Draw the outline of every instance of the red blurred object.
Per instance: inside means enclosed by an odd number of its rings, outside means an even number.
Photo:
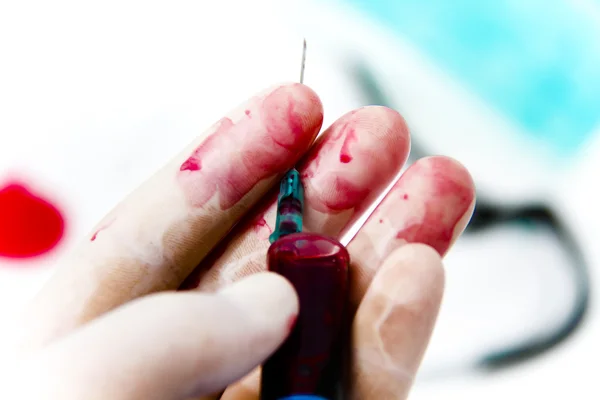
[[[0,257],[19,258],[27,258],[41,255],[53,249],[60,241],[64,235],[65,223],[63,215],[59,209],[47,200],[33,193],[23,184],[13,182],[0,189]]]
[[[271,245],[268,252],[268,269],[288,279],[296,289],[300,303],[300,312],[290,336],[273,356],[264,364],[262,372],[262,389],[261,400],[275,400],[292,395],[307,394],[334,399],[340,376],[341,359],[343,347],[341,338],[348,293],[348,269],[350,258],[344,246],[333,239],[312,233],[293,233],[280,238]]]

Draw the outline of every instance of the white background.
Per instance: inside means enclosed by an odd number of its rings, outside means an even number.
[[[456,157],[472,169],[480,191],[510,202],[543,197],[557,207],[569,221],[592,264],[600,259],[598,227],[600,216],[594,189],[599,169],[600,142],[589,143],[577,159],[560,163],[543,149],[531,153],[532,144],[519,142],[519,131],[438,70],[414,48],[348,12],[313,2],[237,1],[203,2],[103,1],[92,5],[79,1],[0,1],[0,173],[0,180],[17,173],[33,183],[36,190],[49,194],[67,210],[68,238],[60,248],[44,259],[19,264],[0,259],[0,315],[7,320],[39,287],[51,272],[53,263],[120,199],[221,115],[254,92],[279,81],[298,80],[302,35],[309,43],[306,83],[316,89],[325,104],[325,124],[364,102],[346,68],[355,53],[373,63],[394,100],[402,104],[405,118],[434,152]],[[483,241],[461,241],[447,259],[448,289],[440,321],[424,364],[423,375],[412,395],[412,399],[521,399],[596,398],[596,339],[600,333],[595,297],[589,321],[572,340],[540,359],[489,377],[465,368],[490,347],[513,341],[551,326],[567,311],[572,296],[568,273],[556,261],[561,256],[540,245],[515,253],[519,238],[512,232],[501,232]],[[434,378],[436,370],[452,367],[455,373],[443,379]],[[524,269],[520,266],[533,264],[545,267]],[[494,259],[485,258],[489,251],[496,251]]]

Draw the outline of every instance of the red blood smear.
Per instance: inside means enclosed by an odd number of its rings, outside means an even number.
[[[323,200],[324,204],[330,212],[342,211],[355,208],[364,203],[369,197],[369,195],[373,190],[369,187],[359,187],[349,180],[341,177],[336,177],[334,181],[334,186],[337,190],[337,195]]]
[[[400,135],[393,134],[385,139],[376,138],[365,132],[364,119],[355,115],[361,110],[355,110],[334,124],[317,142],[299,166],[301,176],[307,188],[307,206],[320,212],[328,214],[335,214],[352,209],[355,215],[360,215],[371,203],[378,192],[383,189],[396,174],[406,154],[407,141]],[[390,132],[405,130],[403,122],[400,126],[389,127]],[[312,187],[325,187],[326,191],[314,192]],[[353,216],[350,223],[356,221]],[[360,131],[366,134],[361,136]],[[311,181],[316,177],[316,182]],[[368,175],[363,171],[368,171]]]
[[[285,342],[264,364],[262,372],[261,400],[274,400],[295,394],[313,394],[328,398],[334,398],[341,368],[341,337],[348,292],[348,276],[349,254],[343,246],[333,239],[310,233],[297,233],[284,236],[270,246],[268,253],[268,266],[270,270],[286,277],[296,289],[300,304],[300,311],[291,334]]]
[[[350,144],[357,141],[356,131],[353,127],[347,134],[341,149],[340,156],[340,162],[347,163],[352,162],[353,158],[350,152]]]
[[[219,127],[214,133],[204,140],[204,141],[184,163],[180,166],[180,171],[199,171],[202,169],[201,154],[208,152],[213,152],[218,151],[219,145],[221,141],[221,136],[227,133],[234,125],[230,118],[224,118],[219,121]]]
[[[114,218],[101,225],[95,232],[90,239],[90,241],[95,241],[97,238],[100,232],[104,231],[106,229],[114,222]]]
[[[471,206],[474,194],[471,180],[466,171],[459,175],[448,175],[447,171],[452,171],[451,167],[456,168],[452,161],[442,158],[430,160],[429,164],[424,167],[418,164],[413,165],[405,174],[430,175],[428,179],[433,179],[433,190],[423,202],[422,206],[424,211],[422,219],[407,226],[396,234],[396,238],[404,240],[410,243],[424,243],[434,248],[442,256],[446,254],[454,237],[454,231],[457,225]],[[408,194],[402,195],[405,200],[409,198]]]
[[[253,227],[259,238],[263,239],[264,240],[268,240],[269,237],[272,231],[264,217],[264,215],[260,215],[258,219],[256,221]]]
[[[64,235],[65,225],[63,216],[56,206],[28,190],[24,185],[17,183],[12,183],[0,190],[0,256],[15,258],[27,258],[41,255],[53,249],[60,241]]]
[[[343,163],[349,163],[352,159],[353,158],[349,155],[345,154],[341,154],[340,157],[340,161]]]
[[[347,121],[342,125],[331,133],[327,132],[323,139],[319,139],[312,148],[308,155],[302,162],[300,169],[302,179],[312,178],[319,169],[321,159],[323,154],[328,152],[329,148],[334,147],[338,141],[342,138],[348,129],[354,129],[350,127],[352,121]]]
[[[193,206],[201,207],[218,191],[220,206],[222,210],[229,209],[239,201],[260,181],[290,168],[300,154],[309,146],[313,136],[306,133],[315,133],[322,123],[322,115],[313,115],[309,121],[304,120],[314,107],[305,101],[298,101],[285,87],[276,90],[267,96],[258,104],[251,107],[248,111],[258,118],[245,118],[234,123],[230,118],[223,118],[218,124],[216,131],[207,138],[180,167],[178,178]]]

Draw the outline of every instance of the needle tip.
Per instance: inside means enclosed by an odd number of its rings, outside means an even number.
[[[303,45],[302,58],[300,76],[300,83],[303,83],[304,79],[304,75],[306,56],[306,51],[307,43],[306,45],[306,40],[304,37],[303,41]]]

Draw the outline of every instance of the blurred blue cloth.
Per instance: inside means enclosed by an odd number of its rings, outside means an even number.
[[[492,1],[470,0],[345,0],[347,4],[357,6],[411,42],[440,67],[526,133],[551,144],[559,154],[569,155],[578,149],[600,124],[600,13],[600,1],[589,3],[587,10],[566,0],[496,0]]]

